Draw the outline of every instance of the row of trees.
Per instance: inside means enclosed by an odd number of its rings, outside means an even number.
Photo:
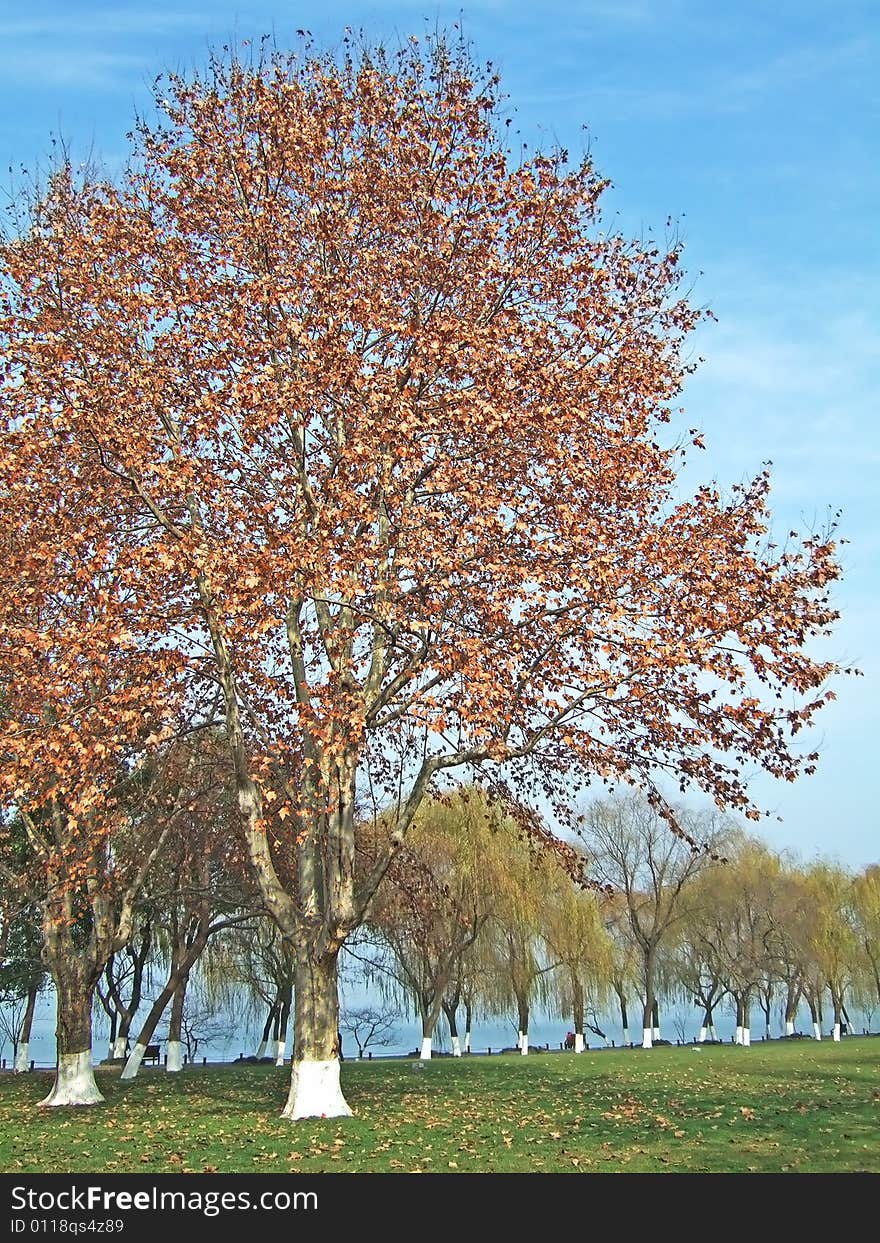
[[[750,766],[791,781],[817,759],[793,739],[826,700],[835,664],[809,655],[836,617],[827,593],[839,573],[832,530],[772,541],[766,472],[724,494],[712,483],[681,500],[675,477],[699,430],[674,428],[696,312],[681,294],[680,245],[621,237],[599,221],[604,182],[587,159],[572,167],[564,151],[513,154],[497,75],[442,37],[389,52],[343,43],[340,53],[216,58],[206,73],[161,84],[156,122],[137,125],[130,163],[116,182],[64,165],[20,209],[0,250],[0,780],[9,886],[16,887],[15,843],[26,841],[39,892],[43,945],[58,999],[58,1074],[50,1105],[99,1100],[91,1068],[91,1001],[112,957],[130,946],[147,879],[212,802],[213,852],[242,856],[252,892],[292,954],[295,1051],[286,1117],[347,1114],[338,1065],[338,956],[379,900],[380,887],[430,791],[473,776],[547,806],[563,826],[578,789],[592,780],[633,783],[674,823],[660,779],[705,792],[721,807],[757,817],[741,774]],[[207,930],[200,912],[181,905],[172,993]],[[515,978],[531,973],[519,933],[508,946]]]
[[[631,796],[590,804],[576,849],[523,830],[522,814],[471,786],[425,802],[346,955],[380,1003],[343,1013],[340,1022],[362,1048],[388,1034],[388,1010],[407,1009],[422,1022],[421,1057],[430,1058],[438,1022],[445,1015],[455,1056],[469,1051],[474,1022],[496,1015],[516,1019],[520,1051],[528,1053],[530,1015],[539,1007],[569,1018],[576,1052],[584,1049],[588,1031],[606,1039],[606,1015],[618,1013],[622,1043],[631,1042],[630,1007],[639,1006],[643,1048],[661,1039],[660,1006],[678,1015],[680,1006],[699,1007],[699,1040],[716,1039],[715,1015],[728,1006],[736,1012],[736,1043],[749,1045],[752,1011],[758,1009],[769,1037],[772,1013],[782,1009],[785,1035],[793,1035],[800,1007],[808,1007],[816,1039],[821,1037],[824,1006],[830,1006],[834,1040],[849,1021],[847,1005],[872,1012],[880,1003],[880,871],[875,864],[856,876],[829,862],[793,863],[736,827],[679,810],[681,821],[710,846],[695,852],[643,801]],[[161,1020],[167,1024],[167,1070],[181,1069],[190,979],[200,975],[199,995],[212,1003],[200,1018],[222,1012],[239,1025],[248,1019],[263,1030],[256,1055],[283,1061],[294,994],[294,957],[271,919],[248,907],[247,872],[232,861],[211,860],[202,836],[186,846],[181,838],[145,887],[129,943],[109,958],[95,992],[110,1026],[110,1057],[123,1058],[137,1016],[139,1030],[122,1077],[133,1078]],[[16,1069],[26,1068],[35,997],[44,983],[33,904],[9,925],[3,985],[7,998],[19,1001]],[[380,846],[369,833],[359,868],[370,869]],[[190,1009],[187,1046],[194,1052],[195,1016]],[[606,886],[584,883],[586,874],[604,877]]]
[[[368,977],[407,999],[422,1023],[422,1056],[429,1056],[438,1016],[446,1011],[455,1052],[459,1051],[455,1016],[464,1003],[467,1045],[472,1015],[516,1015],[522,1052],[528,1051],[529,1016],[536,1005],[570,1016],[577,1051],[583,1049],[588,1029],[604,1037],[598,1019],[617,1010],[623,1043],[631,1042],[630,1006],[638,1003],[641,1044],[648,1049],[660,1036],[658,1005],[699,1007],[701,1040],[715,1037],[715,1016],[721,1006],[736,1011],[736,1043],[749,1045],[753,1010],[762,1012],[765,1036],[770,1034],[771,1013],[782,1007],[785,1035],[793,1035],[800,1006],[807,1007],[818,1039],[828,1005],[835,1040],[849,1021],[847,1005],[873,1011],[880,1003],[880,871],[875,864],[856,876],[829,861],[795,864],[732,824],[678,809],[679,821],[708,844],[701,851],[690,848],[644,800],[631,796],[591,804],[584,816],[578,851],[538,850],[522,835],[517,820],[470,791],[428,806],[417,819],[410,841],[392,868],[357,945]],[[585,873],[606,882],[600,888],[579,883]]]

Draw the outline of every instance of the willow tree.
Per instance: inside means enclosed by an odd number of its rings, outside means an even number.
[[[860,945],[854,913],[854,878],[844,867],[819,859],[805,870],[809,920],[808,944],[815,971],[812,1006],[818,1011],[817,992],[827,987],[832,1003],[832,1039],[839,1042],[845,1021],[849,1027],[846,998],[852,987],[858,966]],[[817,1021],[814,1017],[814,1035]]]
[[[426,799],[415,816],[406,844],[397,853],[370,905],[367,922],[391,954],[393,976],[416,1010],[422,1025],[421,1060],[430,1060],[435,1027],[446,1002],[458,992],[463,958],[478,938],[495,908],[499,877],[505,867],[504,836],[505,807],[489,805],[481,789],[472,786],[441,797]],[[377,854],[386,850],[382,821],[376,834],[365,843],[366,867],[373,870]],[[447,1009],[454,1054],[461,1054],[455,1021],[455,1006]]]
[[[776,964],[775,918],[781,886],[780,859],[762,843],[743,834],[738,834],[727,848],[728,862],[711,869],[700,894],[707,957],[723,980],[735,1007],[736,1023],[734,1043],[747,1047],[751,1044],[751,1007],[765,976],[773,974]]]
[[[880,1003],[880,865],[871,864],[853,879],[853,920],[861,952],[863,971],[863,994],[866,1007],[873,1011]]]
[[[788,779],[814,764],[789,739],[816,712],[833,665],[812,660],[804,646],[834,620],[826,587],[838,575],[831,533],[768,544],[768,475],[723,493],[711,484],[679,500],[675,476],[696,432],[671,426],[689,363],[684,343],[699,317],[681,294],[680,247],[624,238],[599,218],[604,181],[587,158],[572,166],[565,152],[511,153],[497,75],[442,38],[388,52],[359,48],[214,60],[208,72],[159,84],[159,120],[138,125],[131,160],[116,184],[78,179],[63,167],[0,254],[5,487],[14,532],[21,476],[96,499],[113,521],[77,537],[80,551],[125,547],[125,589],[103,593],[101,617],[125,643],[132,685],[173,653],[220,688],[242,831],[265,904],[296,951],[295,1043],[288,1117],[347,1114],[337,1060],[337,959],[438,773],[468,766],[494,767],[563,808],[579,778],[629,779],[650,791],[660,770],[746,811],[753,810],[740,775],[746,764]],[[397,818],[385,857],[359,886],[354,880],[359,788]],[[288,829],[296,863],[291,884],[275,868],[266,826]]]
[[[605,926],[600,896],[592,888],[580,886],[560,867],[554,888],[545,894],[545,917],[542,931],[550,959],[557,963],[555,985],[560,1012],[572,1014],[574,1051],[579,1053],[585,1050],[585,1031],[588,1007],[592,1016],[604,1009],[613,986],[611,981],[616,963],[610,936]],[[593,1018],[593,1029],[601,1036]]]

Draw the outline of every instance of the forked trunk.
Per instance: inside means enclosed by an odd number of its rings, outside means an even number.
[[[307,947],[303,946],[298,953],[295,977],[294,1012],[294,1035],[291,1086],[282,1116],[292,1120],[311,1117],[331,1117],[352,1116],[340,1086],[340,1067],[338,1041],[337,953],[314,959],[309,956]]]
[[[87,987],[80,973],[69,974],[62,972],[55,975],[57,1002],[57,1021],[56,1030],[57,1052],[56,1076],[52,1091],[40,1102],[40,1106],[91,1105],[101,1103],[104,1099],[96,1086],[92,1061],[92,1005],[94,985]]]
[[[444,1002],[443,1009],[449,1025],[452,1053],[453,1057],[461,1057],[461,1044],[458,1033],[456,1014],[457,1012],[457,1004],[448,1005]]]

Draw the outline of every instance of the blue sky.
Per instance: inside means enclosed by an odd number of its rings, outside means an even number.
[[[628,232],[662,231],[670,215],[684,236],[695,301],[712,307],[720,322],[703,326],[693,348],[705,360],[685,392],[689,425],[702,425],[708,446],[699,463],[701,476],[735,483],[772,459],[778,530],[821,524],[829,510],[842,509],[845,577],[836,594],[842,622],[822,652],[863,669],[864,678],[843,680],[809,741],[823,752],[817,776],[783,788],[759,776],[752,789],[774,816],[760,827],[771,845],[831,855],[854,867],[880,859],[875,773],[880,735],[880,575],[880,421],[876,405],[880,382],[880,253],[877,240],[880,194],[880,8],[875,0],[743,0],[728,6],[705,0],[606,0],[530,5],[488,0],[470,3],[283,3],[240,6],[222,0],[109,3],[0,0],[0,169],[36,166],[48,156],[51,133],[64,138],[78,161],[93,153],[110,171],[121,165],[134,112],[149,110],[151,81],[161,70],[202,66],[210,46],[274,31],[279,46],[295,46],[297,27],[309,28],[319,44],[336,43],[346,25],[390,39],[461,19],[480,60],[491,59],[499,68],[523,137],[530,145],[558,141],[576,155],[588,139],[598,168],[614,182],[607,209]]]

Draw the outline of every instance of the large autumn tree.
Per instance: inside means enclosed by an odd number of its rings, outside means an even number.
[[[713,485],[677,500],[676,473],[690,432],[669,427],[688,365],[683,345],[698,316],[680,294],[680,250],[620,236],[598,218],[604,182],[587,159],[571,167],[565,153],[512,154],[497,77],[441,38],[399,48],[219,59],[205,76],[173,77],[159,86],[160,121],[138,125],[130,166],[114,186],[59,170],[28,223],[2,249],[3,453],[96,498],[117,516],[100,540],[125,542],[126,576],[139,590],[108,592],[100,616],[125,639],[128,678],[147,677],[154,652],[176,653],[220,688],[242,830],[266,906],[297,952],[293,1076],[286,1117],[349,1112],[338,1085],[336,963],[425,795],[449,769],[502,770],[524,799],[544,791],[559,812],[580,778],[626,779],[651,791],[659,771],[700,787],[725,805],[752,810],[740,773],[745,763],[789,779],[814,762],[789,744],[821,703],[832,665],[812,660],[805,645],[834,620],[826,592],[837,571],[830,536],[768,544],[767,474],[724,495]],[[384,856],[360,884],[354,875],[359,796],[397,819]],[[267,829],[287,828],[296,852],[292,883],[278,875]]]

